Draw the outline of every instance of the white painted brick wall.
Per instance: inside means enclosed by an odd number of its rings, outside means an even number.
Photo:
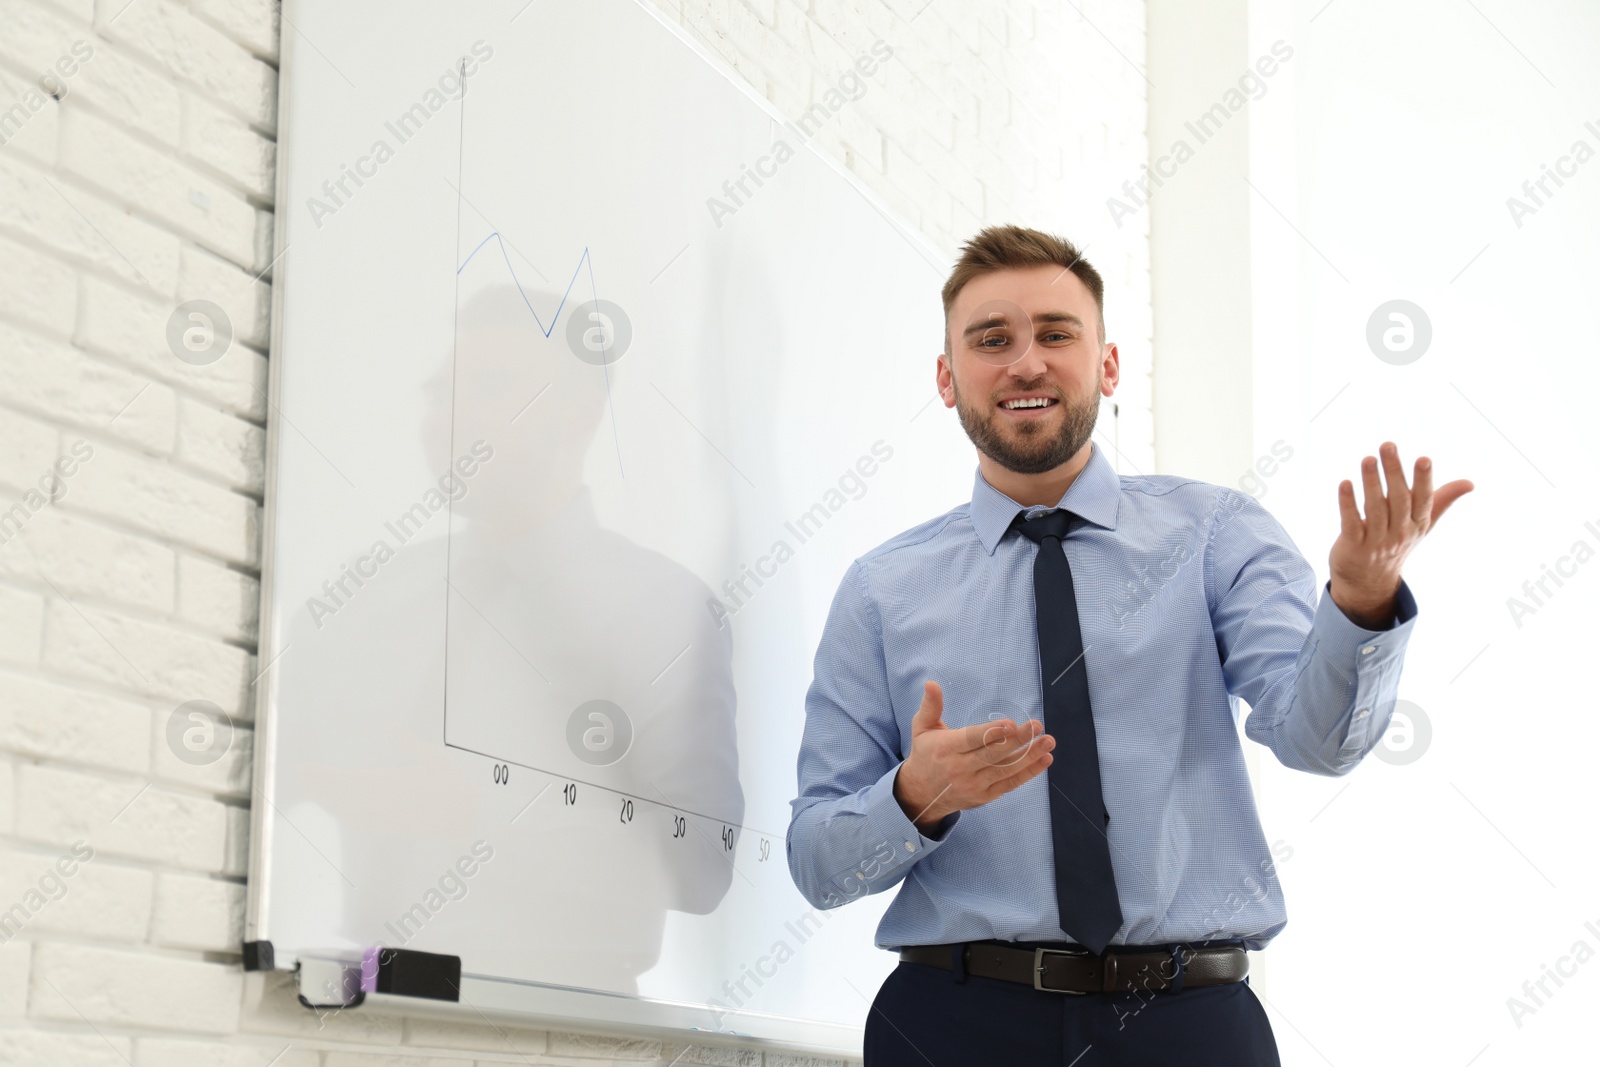
[[[279,20],[271,0],[0,0],[0,113],[64,57],[79,56],[60,99],[35,95],[19,126],[0,124],[0,910],[29,901],[21,928],[0,944],[0,1065],[375,1067],[504,1063],[668,1063],[798,1067],[808,1058],[523,1028],[304,1010],[284,974],[244,975],[238,965],[247,856],[264,433]],[[1135,0],[1040,3],[1024,0],[653,0],[792,119],[814,104],[880,38],[895,49],[862,96],[824,122],[815,139],[895,210],[949,253],[984,223],[1038,224],[1084,243],[1110,284],[1110,318],[1124,354],[1124,442],[1148,440],[1148,256],[1142,220],[1124,234],[1107,232],[1103,201],[1144,160],[1143,5]],[[168,717],[188,699],[210,699],[236,719],[234,746],[220,762],[198,769],[178,760],[165,743]],[[230,317],[236,341],[224,359],[198,368],[173,358],[164,340],[172,308],[194,297],[216,301]],[[76,841],[95,849],[55,895],[33,892]],[[53,484],[48,472],[77,446],[93,454]]]

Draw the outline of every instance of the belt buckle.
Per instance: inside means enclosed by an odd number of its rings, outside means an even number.
[[[1084,991],[1061,989],[1055,989],[1043,986],[1040,981],[1043,969],[1043,962],[1046,953],[1063,956],[1087,956],[1087,952],[1039,947],[1034,949],[1033,985],[1036,990],[1071,995],[1086,995]]]

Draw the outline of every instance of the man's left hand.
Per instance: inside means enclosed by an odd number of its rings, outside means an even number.
[[[1431,460],[1424,455],[1415,461],[1414,488],[1408,487],[1396,444],[1386,441],[1379,448],[1389,489],[1386,496],[1378,474],[1378,460],[1369,454],[1362,462],[1366,519],[1357,511],[1353,483],[1346,479],[1338,485],[1342,529],[1330,552],[1330,596],[1347,617],[1366,629],[1386,630],[1393,621],[1395,596],[1401,583],[1401,568],[1407,555],[1437,523],[1450,505],[1475,487],[1470,480],[1457,480],[1433,489]]]

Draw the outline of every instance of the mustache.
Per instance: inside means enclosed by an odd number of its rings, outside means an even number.
[[[1060,388],[1053,387],[1042,381],[1037,383],[1026,383],[1009,388],[1002,393],[998,392],[992,395],[991,399],[997,404],[1003,395],[1008,394],[1013,395],[1025,393],[1039,393],[1047,395],[1059,400],[1066,400]]]

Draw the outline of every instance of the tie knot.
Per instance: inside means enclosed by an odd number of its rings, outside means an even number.
[[[1061,540],[1071,528],[1078,517],[1073,513],[1064,509],[1055,509],[1031,518],[1026,517],[1025,512],[1018,512],[1011,525],[1036,544],[1049,536]]]

